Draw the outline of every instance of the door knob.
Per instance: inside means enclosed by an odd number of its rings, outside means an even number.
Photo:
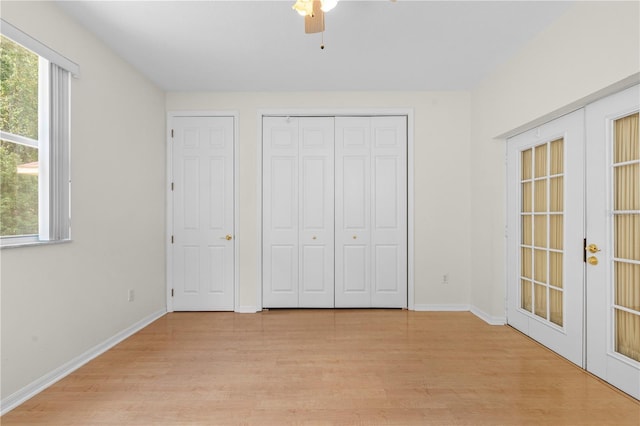
[[[601,251],[597,246],[596,244],[590,244],[587,246],[587,250],[591,253],[596,253],[600,251]]]
[[[232,236],[229,234],[227,234],[224,238],[228,241],[232,239]]]
[[[594,265],[594,266],[598,264],[598,259],[594,256],[590,256],[587,260],[587,261],[590,265]]]

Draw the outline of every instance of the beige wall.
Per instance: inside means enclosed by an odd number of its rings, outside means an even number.
[[[58,245],[5,249],[1,250],[1,395],[3,399],[137,322],[165,307],[164,239],[165,139],[164,93],[107,49],[90,34],[61,13],[53,3],[15,2],[2,1],[2,18],[81,65],[81,78],[72,80],[72,243]],[[128,289],[135,289],[135,302],[127,302]]]
[[[240,305],[247,308],[256,307],[257,292],[260,285],[257,268],[259,254],[257,225],[259,220],[258,203],[258,111],[271,108],[292,109],[312,108],[339,109],[378,108],[412,108],[414,112],[414,145],[415,189],[415,304],[424,305],[469,305],[469,179],[469,95],[465,92],[380,92],[374,93],[352,92],[328,93],[313,92],[301,93],[167,93],[166,111],[193,110],[231,110],[239,112],[240,178]],[[449,273],[449,284],[441,285],[441,276]]]
[[[471,92],[471,215],[472,267],[471,304],[497,318],[505,315],[505,258],[504,247],[505,225],[505,142],[494,138],[575,102],[640,71],[640,11],[638,2],[581,2],[570,7],[564,16],[537,37],[508,62],[504,64]]]

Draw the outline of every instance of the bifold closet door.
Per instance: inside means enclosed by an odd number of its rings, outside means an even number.
[[[335,236],[336,240],[335,282],[335,307],[373,307],[398,308],[407,307],[407,117],[336,117],[336,131],[335,174],[336,190]]]
[[[263,307],[334,307],[334,192],[333,188],[334,118],[316,117],[303,118],[287,117],[263,117]]]

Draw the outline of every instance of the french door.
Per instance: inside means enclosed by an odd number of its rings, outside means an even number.
[[[640,142],[638,128],[639,115],[640,85],[594,103],[586,107],[587,133],[587,168],[586,179],[588,190],[586,199],[587,225],[587,238],[586,291],[587,369],[633,396],[640,399]]]
[[[507,147],[508,165],[508,323],[578,365],[583,366],[583,338],[584,278],[583,249],[584,222],[583,181],[584,153],[584,118],[581,110],[509,139]]]
[[[173,133],[172,144],[173,212],[171,256],[172,261],[173,309],[179,311],[234,310],[234,304],[234,152],[234,117],[174,117],[172,121]]]
[[[570,360],[633,396],[640,399],[640,146],[639,131],[640,85],[590,104],[580,110],[510,139],[507,146],[508,164],[508,323]]]

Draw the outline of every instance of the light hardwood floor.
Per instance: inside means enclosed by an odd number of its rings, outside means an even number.
[[[469,313],[436,313],[393,310],[274,310],[257,314],[211,313],[170,313],[1,418],[2,426],[24,424],[71,425],[161,425],[165,424],[238,425],[545,425],[640,425],[640,403],[614,389],[507,326],[490,326]]]

